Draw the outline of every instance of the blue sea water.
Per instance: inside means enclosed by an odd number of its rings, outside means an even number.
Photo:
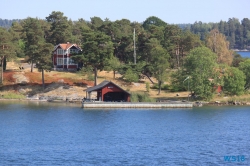
[[[250,165],[250,107],[203,107],[187,109],[84,109],[77,105],[42,103],[32,103],[0,102],[0,165],[108,165],[200,165]],[[223,160],[226,155],[244,155],[245,161],[230,162]]]
[[[236,53],[240,54],[242,57],[246,58],[250,58],[250,52],[246,52],[242,51],[241,53],[240,51]]]

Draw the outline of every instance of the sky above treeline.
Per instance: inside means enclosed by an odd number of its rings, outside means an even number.
[[[91,17],[99,17],[104,20],[106,17],[112,21],[119,20],[124,18],[133,21],[141,23],[151,16],[155,16],[170,24],[190,23],[194,23],[195,21],[210,22],[228,21],[229,18],[238,18],[240,21],[244,18],[250,18],[250,14],[249,10],[250,4],[250,0],[75,0],[71,1],[57,0],[0,0],[1,7],[0,14],[0,19],[24,19],[28,17],[36,17],[44,20],[53,11],[58,11],[63,12],[65,16],[74,21],[76,21],[80,18],[89,21]]]

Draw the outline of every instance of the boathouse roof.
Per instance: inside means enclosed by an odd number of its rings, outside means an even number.
[[[115,86],[121,90],[122,91],[128,93],[126,94],[131,94],[129,93],[128,92],[124,90],[120,87],[111,81],[108,81],[106,80],[97,85],[93,87],[88,88],[87,87],[86,92],[90,92],[99,90],[103,88],[109,84],[111,84]]]

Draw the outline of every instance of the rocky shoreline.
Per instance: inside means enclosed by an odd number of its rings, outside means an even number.
[[[46,96],[36,97],[32,96],[34,97],[28,97],[24,99],[8,99],[0,98],[0,101],[24,101],[45,102],[49,102],[66,103],[72,103],[81,104],[82,102],[82,98],[77,97],[77,98],[68,97],[60,96],[62,97],[54,96]],[[193,102],[194,107],[209,106],[250,106],[250,102],[231,101],[222,101],[224,102],[218,101],[214,101],[216,102]]]
[[[80,103],[82,102],[82,98],[76,97],[77,98],[68,97],[60,96],[62,97],[54,96],[41,96],[39,97],[35,96],[31,96],[33,97],[29,97],[21,99],[10,99],[0,98],[0,102],[1,100],[4,101],[27,101],[44,102],[55,102],[68,103],[66,102],[71,103]]]
[[[213,102],[209,102],[205,105],[214,106],[231,106],[240,105],[238,106],[243,105],[250,105],[250,102],[246,102],[236,101],[226,101],[224,102],[217,101]]]

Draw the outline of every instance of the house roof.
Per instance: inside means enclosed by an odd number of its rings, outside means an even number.
[[[68,50],[70,48],[74,46],[78,49],[81,50],[81,48],[76,44],[71,43],[67,42],[69,43],[62,43],[55,46],[54,50],[55,50],[59,47],[64,50]]]
[[[128,92],[124,90],[120,87],[114,83],[110,81],[104,81],[99,84],[93,87],[88,88],[87,87],[86,92],[90,92],[100,90],[101,89],[110,83],[117,87],[123,91],[128,94],[131,94],[129,93]]]

